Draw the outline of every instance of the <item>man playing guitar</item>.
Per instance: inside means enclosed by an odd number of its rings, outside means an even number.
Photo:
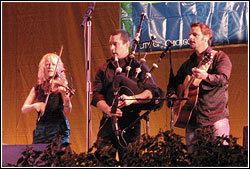
[[[177,72],[176,76],[169,82],[168,89],[168,96],[173,97],[188,97],[188,100],[180,100],[175,102],[173,106],[174,107],[175,127],[186,128],[186,143],[188,147],[188,152],[192,153],[194,151],[192,143],[195,139],[195,129],[208,126],[212,126],[215,131],[214,136],[229,135],[230,131],[229,122],[228,95],[228,91],[229,79],[232,68],[232,64],[227,54],[222,51],[216,51],[211,49],[211,44],[213,35],[211,29],[206,24],[200,23],[191,23],[191,27],[189,35],[190,46],[194,51],[194,52],[187,61],[185,61]],[[182,93],[184,89],[186,93]]]

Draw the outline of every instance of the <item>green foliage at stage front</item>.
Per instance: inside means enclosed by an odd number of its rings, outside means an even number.
[[[194,153],[187,153],[187,147],[183,141],[183,137],[171,131],[161,131],[155,136],[142,135],[134,142],[128,144],[124,149],[123,157],[119,160],[117,159],[115,147],[104,145],[98,141],[90,148],[89,152],[85,152],[78,154],[72,151],[69,143],[60,144],[60,140],[61,136],[57,136],[43,151],[36,151],[31,148],[33,147],[27,147],[18,160],[16,164],[8,164],[4,167],[86,167],[212,167],[248,167],[248,150],[244,149],[241,145],[237,144],[237,138],[232,136],[226,137],[225,136],[213,138],[213,131],[210,127],[195,130],[198,137],[197,141],[193,142],[194,149]]]

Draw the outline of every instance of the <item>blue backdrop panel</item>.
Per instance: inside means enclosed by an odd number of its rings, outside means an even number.
[[[200,22],[205,23],[211,27],[213,31],[213,36],[212,45],[222,45],[233,44],[248,43],[248,22],[249,24],[248,10],[249,2],[123,2],[121,5],[121,29],[127,30],[132,36],[134,38],[140,21],[142,12],[146,14],[142,24],[141,37],[141,42],[140,49],[144,51],[150,39],[151,35],[155,35],[156,39],[152,49],[154,51],[161,50],[165,47],[159,44],[167,45],[170,39],[173,43],[173,49],[190,47],[188,37],[191,22]]]

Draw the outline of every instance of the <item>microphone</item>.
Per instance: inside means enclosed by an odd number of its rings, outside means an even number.
[[[168,52],[169,47],[173,45],[174,44],[170,41],[169,45],[168,45],[164,51],[163,51],[161,55],[157,60],[158,63],[159,61],[160,63],[161,59],[163,59],[163,58],[166,54],[167,50]]]
[[[90,16],[91,14],[94,10],[96,2],[92,2],[90,7],[88,7],[88,9],[85,15],[83,22],[81,24],[82,28],[83,27],[86,21]]]

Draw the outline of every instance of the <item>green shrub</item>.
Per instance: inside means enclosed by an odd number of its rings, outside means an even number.
[[[187,154],[186,147],[183,143],[182,141],[182,137],[173,133],[169,131],[164,132],[160,131],[159,134],[154,137],[147,137],[144,135],[139,138],[136,142],[132,143],[130,143],[125,151],[125,154],[121,161],[122,165],[128,167],[132,166],[136,167],[171,166],[187,166],[189,163],[189,159],[187,158]]]
[[[194,146],[194,150],[195,150],[191,155],[191,162],[192,166],[224,166],[222,167],[229,166],[247,166],[248,164],[247,151],[245,151],[243,147],[237,144],[237,138],[232,137],[232,135],[228,136],[230,137],[223,136],[219,136],[218,135],[216,139],[213,138],[212,133],[214,132],[210,127],[206,127],[206,128],[196,130],[196,134],[198,138],[193,144]],[[223,145],[223,143],[225,144],[226,143],[228,145]]]
[[[118,167],[191,167],[189,166],[197,167],[209,167],[213,166],[220,167],[244,167],[248,166],[248,151],[241,146],[237,144],[237,139],[231,136],[229,137],[222,136],[222,137],[213,138],[211,128],[205,128],[196,130],[198,138],[193,144],[195,151],[192,153],[188,153],[186,145],[183,142],[183,137],[176,134],[170,131],[161,131],[154,137],[142,135],[134,142],[129,144],[124,150],[123,158],[119,161],[115,158],[116,152],[115,147],[102,145],[102,142],[96,142],[88,152],[77,154],[71,150],[70,144],[66,143],[60,145],[60,136],[56,137],[43,151],[36,151],[27,146],[26,150],[22,152],[22,156],[18,160],[16,164],[10,164],[4,165],[10,167],[29,167],[33,166],[46,167]],[[229,145],[222,145],[224,141]]]

